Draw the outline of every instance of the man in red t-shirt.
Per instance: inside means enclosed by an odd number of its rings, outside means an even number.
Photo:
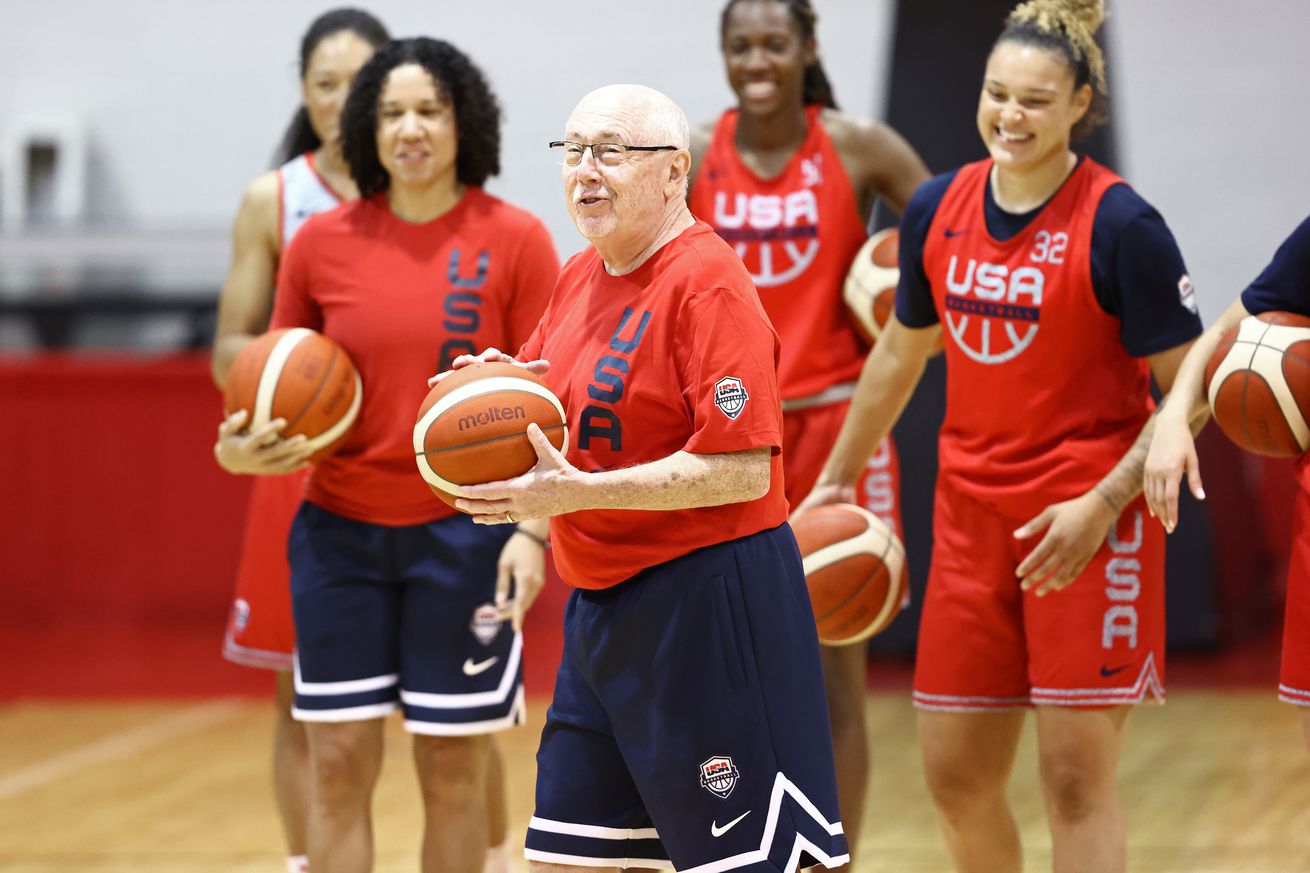
[[[831,867],[849,860],[837,807],[832,751],[815,628],[783,491],[777,339],[741,260],[707,225],[692,218],[684,200],[690,160],[686,117],[665,95],[640,86],[609,86],[584,97],[569,119],[564,140],[551,145],[562,157],[567,202],[578,229],[593,245],[566,264],[542,320],[517,357],[542,374],[567,409],[572,444],[560,455],[534,426],[530,431],[541,462],[531,473],[512,481],[468,488],[457,505],[485,525],[548,518],[560,573],[574,587],[565,618],[565,651],[538,756],[537,806],[525,851],[534,871],[632,867],[790,869],[805,856]],[[510,360],[493,349],[480,358]]]

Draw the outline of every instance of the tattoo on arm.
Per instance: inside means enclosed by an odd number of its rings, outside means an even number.
[[[1096,492],[1117,515],[1141,492],[1144,472],[1144,466],[1156,425],[1156,414],[1152,414],[1142,429],[1134,443],[1111,471],[1095,487]],[[1205,404],[1193,412],[1188,424],[1193,435],[1197,435],[1204,427],[1210,416],[1209,405]]]
[[[1155,428],[1156,419],[1153,414],[1144,426],[1133,444],[1116,465],[1095,487],[1095,490],[1117,516],[1141,492],[1145,462]]]

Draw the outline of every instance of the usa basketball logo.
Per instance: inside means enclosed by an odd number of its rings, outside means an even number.
[[[489,602],[476,608],[470,623],[470,630],[481,644],[485,646],[490,644],[500,632],[503,622],[495,606]]]
[[[972,360],[988,365],[1001,364],[1016,358],[1030,346],[1037,335],[1045,276],[1039,268],[1028,266],[1014,267],[969,259],[964,262],[952,255],[945,279],[945,323],[955,344]]]
[[[1193,285],[1188,274],[1184,274],[1178,281],[1178,287],[1180,302],[1187,310],[1193,314],[1198,314],[1198,308],[1195,299]]]
[[[714,226],[720,237],[732,244],[759,289],[782,285],[802,275],[815,260],[820,248],[817,198],[809,186],[783,195],[774,195],[716,192],[714,204]],[[821,181],[817,168],[811,163],[810,181]]]
[[[240,597],[234,600],[233,609],[233,624],[238,632],[245,630],[249,622],[251,610],[249,603]]]
[[[741,380],[735,377],[724,377],[715,384],[714,393],[714,403],[729,419],[735,420],[741,413],[749,397]]]
[[[721,798],[726,798],[731,794],[741,775],[729,756],[716,756],[708,759],[700,765],[700,785]]]

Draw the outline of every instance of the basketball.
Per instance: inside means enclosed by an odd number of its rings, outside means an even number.
[[[226,378],[224,393],[224,411],[227,416],[244,409],[248,415],[247,428],[254,429],[280,417],[287,422],[280,435],[285,438],[304,434],[315,451],[310,460],[317,461],[329,455],[338,447],[354,425],[362,402],[362,384],[355,366],[343,349],[326,336],[306,328],[286,328],[268,332],[245,345],[233,361]]]
[[[1276,457],[1299,456],[1310,447],[1310,318],[1286,312],[1267,312],[1245,318],[1225,333],[1207,365],[1205,377],[1211,409],[1223,432],[1239,446],[1254,453]]]
[[[473,364],[457,370],[433,387],[420,407],[413,435],[414,449],[419,471],[435,494],[452,506],[457,487],[513,478],[531,470],[538,458],[527,436],[527,425],[536,423],[558,451],[567,452],[568,434],[565,412],[560,402],[540,378],[515,364],[494,362]]]
[[[884,630],[899,613],[907,587],[906,559],[903,544],[880,518],[861,507],[849,504],[837,504],[817,508],[802,515],[791,523],[800,548],[807,584],[820,640],[823,644],[838,646],[860,642]]]
[[[899,278],[898,257],[899,233],[896,228],[888,228],[874,234],[863,244],[852,263],[844,284],[843,295],[857,329],[868,343],[875,343],[894,308],[894,295]]]

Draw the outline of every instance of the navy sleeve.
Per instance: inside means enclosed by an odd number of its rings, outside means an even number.
[[[1144,357],[1173,348],[1199,336],[1203,330],[1190,279],[1176,241],[1160,214],[1127,184],[1116,184],[1105,192],[1094,217],[1091,246],[1091,270],[1094,290],[1103,310],[1121,320],[1120,339],[1125,349],[1134,357]]]
[[[1269,311],[1287,311],[1310,316],[1310,218],[1306,218],[1280,246],[1269,264],[1241,295],[1242,302],[1247,311],[1254,315]]]
[[[901,220],[898,257],[900,275],[895,298],[896,316],[901,323],[912,328],[927,328],[939,322],[924,264],[925,243],[936,212],[956,172],[956,170],[930,179],[918,188],[907,205]]]

